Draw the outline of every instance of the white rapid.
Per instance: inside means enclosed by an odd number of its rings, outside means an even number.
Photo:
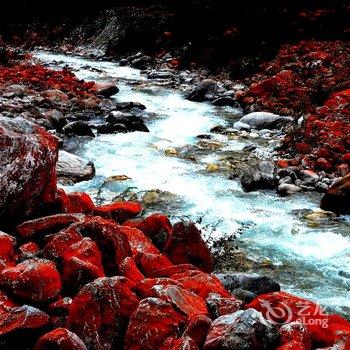
[[[174,157],[166,157],[164,151],[167,147],[180,147],[197,144],[196,134],[209,134],[212,126],[230,124],[228,108],[218,108],[206,103],[196,103],[185,100],[181,92],[161,87],[146,79],[138,70],[119,66],[113,62],[93,61],[75,57],[42,52],[36,52],[34,56],[54,67],[71,66],[79,78],[98,81],[117,81],[120,91],[115,98],[119,101],[136,101],[145,104],[148,112],[154,112],[155,116],[145,120],[150,132],[145,134],[140,132],[99,136],[85,144],[79,154],[95,163],[97,175],[92,181],[80,183],[68,189],[86,191],[94,195],[106,178],[115,175],[126,175],[132,179],[118,183],[114,189],[116,194],[132,187],[139,191],[157,189],[175,194],[179,200],[176,206],[168,208],[171,218],[186,217],[196,220],[202,218],[201,223],[207,236],[214,238],[229,236],[239,232],[235,245],[245,250],[250,258],[262,262],[269,260],[273,268],[262,271],[273,276],[286,290],[316,301],[325,306],[344,314],[350,314],[350,256],[350,220],[344,218],[335,223],[317,228],[308,227],[305,221],[299,219],[292,211],[302,209],[318,209],[318,199],[304,194],[285,199],[280,198],[271,192],[244,193],[237,181],[232,181],[221,175],[205,172],[207,163],[212,163],[220,156],[214,152],[203,156],[196,163]],[[217,134],[212,134],[214,139],[223,142],[225,151],[243,149],[244,141],[230,140]]]

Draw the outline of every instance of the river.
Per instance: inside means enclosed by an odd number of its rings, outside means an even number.
[[[149,133],[136,132],[124,134],[102,135],[88,141],[79,150],[77,154],[94,162],[97,174],[93,180],[67,187],[71,191],[85,191],[95,197],[98,190],[108,177],[116,175],[127,175],[130,179],[106,188],[105,196],[117,194],[131,188],[141,192],[157,189],[175,194],[174,204],[162,209],[175,221],[180,218],[188,218],[199,222],[207,239],[237,236],[233,244],[245,251],[248,257],[256,262],[255,266],[268,266],[264,268],[253,267],[253,271],[273,276],[285,290],[318,302],[325,307],[346,315],[350,315],[350,219],[345,217],[320,226],[310,225],[295,214],[298,210],[305,209],[318,210],[319,195],[300,194],[287,198],[281,198],[272,191],[244,193],[238,181],[229,179],[223,175],[205,171],[207,165],[218,160],[222,152],[241,150],[249,141],[230,139],[222,135],[209,133],[213,126],[231,124],[228,116],[231,112],[228,107],[215,107],[208,103],[197,103],[186,100],[180,91],[159,86],[141,74],[139,70],[127,67],[121,67],[112,62],[97,61],[46,52],[35,52],[34,56],[54,68],[60,68],[69,65],[80,79],[108,82],[116,80],[120,91],[115,97],[117,101],[135,101],[143,103],[154,115],[145,120]],[[225,146],[219,151],[212,150],[199,156],[197,162],[166,156],[164,151],[169,147],[194,147],[198,142],[196,135],[210,134]]]

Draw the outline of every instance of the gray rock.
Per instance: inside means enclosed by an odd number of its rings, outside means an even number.
[[[152,62],[152,58],[150,56],[144,55],[144,56],[137,58],[133,59],[131,63],[132,66],[136,68],[143,69],[147,67],[147,65],[148,65]]]
[[[242,118],[241,118],[240,122],[250,125],[251,127],[259,130],[262,129],[272,129],[276,128],[280,125],[285,125],[294,121],[292,117],[284,116],[282,116],[275,114],[267,112],[254,112],[246,115]]]
[[[90,180],[94,177],[95,173],[95,168],[93,163],[66,151],[60,150],[59,152],[58,161],[56,167],[58,178],[67,181],[75,183],[77,182]]]
[[[174,77],[173,73],[170,71],[153,71],[148,74],[148,79],[161,79],[159,80],[168,79],[173,79]]]
[[[261,172],[272,175],[275,173],[276,168],[274,162],[266,160],[260,162],[258,167]]]
[[[108,84],[104,84],[97,86],[96,91],[97,95],[104,96],[102,97],[108,98],[118,93],[119,91],[119,89],[115,84],[111,83],[106,83]]]
[[[206,95],[210,95],[212,96],[216,94],[218,90],[218,87],[217,82],[211,79],[206,79],[202,81],[190,92],[186,98],[190,100],[198,102],[202,102],[206,100]]]
[[[249,291],[258,295],[279,291],[282,289],[279,284],[269,277],[265,276],[261,276],[256,274],[234,273],[232,274],[218,274],[217,276],[227,290],[231,291],[238,289]]]
[[[237,107],[239,106],[237,102],[234,98],[230,97],[220,97],[216,99],[211,103],[215,106],[224,106]]]
[[[265,173],[261,171],[252,171],[245,173],[241,178],[241,184],[243,188],[246,192],[254,191],[262,189],[273,189],[276,187],[277,183],[276,177],[273,175]]]
[[[219,317],[211,324],[203,349],[208,350],[268,350],[275,349],[279,340],[279,335],[277,327],[263,317],[261,313],[253,309],[249,309],[247,310],[240,310],[235,313]]]
[[[300,176],[303,181],[308,184],[314,184],[318,182],[319,180],[319,176],[314,172],[310,170],[301,170],[300,172]]]
[[[79,136],[89,136],[94,137],[94,135],[91,128],[88,123],[87,123],[83,121],[76,121],[68,123],[66,126],[63,127],[62,132],[65,134],[71,134]]]
[[[294,194],[302,191],[302,188],[298,186],[288,183],[283,183],[278,186],[277,191],[278,194],[283,197],[288,196],[290,196]]]
[[[237,122],[235,122],[233,126],[236,129],[240,131],[244,130],[245,131],[250,131],[251,128],[249,124],[243,123],[239,121]]]
[[[253,292],[238,288],[239,289],[230,290],[230,293],[237,298],[242,301],[246,304],[248,304],[254,300],[257,296],[257,294],[253,293]]]

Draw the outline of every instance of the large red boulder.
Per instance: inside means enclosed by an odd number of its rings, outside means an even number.
[[[212,320],[208,317],[204,315],[199,315],[195,317],[194,317],[189,323],[183,334],[183,336],[188,336],[192,339],[193,339],[200,349],[202,349],[209,329],[212,322]]]
[[[0,285],[5,289],[17,297],[22,299],[24,301],[38,303],[48,302],[48,301],[53,300],[58,297],[61,291],[61,279],[54,263],[48,260],[40,259],[29,259],[31,260],[26,260],[16,266],[7,268],[2,271],[0,275]]]
[[[201,233],[197,228],[193,222],[180,222],[175,224],[172,231],[167,240],[165,245],[164,252],[174,264],[181,264],[188,263],[192,264],[205,272],[210,273],[213,271],[213,259],[209,248],[202,238]]]
[[[159,349],[166,339],[171,336],[175,337],[180,334],[180,327],[184,320],[182,316],[174,310],[170,303],[157,298],[148,298],[141,301],[131,318],[128,327],[125,339],[124,350],[150,350]]]
[[[83,215],[75,214],[57,214],[23,222],[17,226],[17,232],[21,238],[26,240],[33,239],[39,239],[43,237],[48,234],[53,234],[58,232],[72,224],[72,223],[81,221],[84,217]]]
[[[65,229],[56,234],[52,235],[46,239],[47,242],[43,250],[44,257],[48,259],[53,260],[61,261],[67,249],[72,245],[82,240],[83,236],[73,227],[68,227],[70,228]]]
[[[72,225],[70,229],[76,230],[76,232],[86,237],[90,237],[97,245],[102,255],[103,265],[106,275],[111,276],[116,275],[119,271],[119,266],[125,258],[132,255],[132,253],[128,238],[124,231],[124,227],[116,225],[114,222],[98,217],[87,217],[84,222]]]
[[[44,312],[36,308],[26,305],[20,306],[12,300],[2,291],[0,291],[0,349],[23,349],[23,341],[25,338],[25,348],[28,349],[32,348],[38,336],[49,324],[49,316]]]
[[[15,264],[15,245],[16,241],[15,238],[5,233],[0,231],[0,272],[3,268],[16,265]]]
[[[139,254],[154,254],[158,255],[160,253],[158,249],[154,246],[150,239],[145,236],[143,232],[137,229],[125,226],[120,226],[119,228],[127,238],[128,241],[131,249],[132,256],[135,257]]]
[[[61,189],[59,189],[57,195],[57,204],[60,211],[66,213],[79,213],[92,214],[95,208],[95,206],[90,196],[83,192],[76,192],[67,194]]]
[[[119,267],[119,269],[122,275],[137,284],[146,278],[144,276],[138,268],[133,258],[131,257],[126,257],[122,262]]]
[[[202,298],[191,292],[179,286],[173,285],[165,285],[159,284],[153,286],[149,292],[148,297],[155,297],[166,301],[171,304],[177,310],[186,317],[187,320],[190,320],[200,315],[208,316],[208,312],[207,307],[205,302]]]
[[[0,116],[0,166],[2,170],[0,180],[0,220],[2,224],[6,223],[11,224],[25,218],[38,215],[44,211],[54,202],[57,188],[56,173],[56,165],[58,154],[58,139],[41,128],[21,118],[9,118]]]
[[[337,182],[329,188],[328,192],[324,195],[321,201],[321,209],[334,212],[337,214],[350,214],[350,174],[341,179],[341,180]]]
[[[78,336],[65,328],[57,328],[52,331],[42,336],[35,345],[34,350],[50,350],[54,349],[57,350],[87,350],[86,346]]]
[[[137,307],[139,301],[137,296],[134,291],[134,284],[129,280],[124,277],[113,277],[109,278],[100,278],[84,286],[74,298],[70,308],[67,323],[67,328],[78,335],[89,349],[102,350],[106,350],[121,349],[123,345],[123,334],[129,318]]]
[[[231,314],[243,308],[244,305],[242,301],[233,296],[228,298],[224,298],[216,294],[213,293],[209,295],[209,296],[206,300],[207,305],[211,315],[213,319],[229,314]]]
[[[185,272],[173,275],[171,278],[178,282],[182,284],[184,288],[189,290],[200,296],[205,300],[209,294],[213,293],[225,298],[229,298],[233,296],[225,289],[218,278],[213,275],[207,274],[201,271],[195,270],[189,270]]]
[[[56,327],[62,327],[66,325],[66,321],[69,313],[70,307],[72,303],[72,299],[68,297],[59,300],[53,303],[49,306],[48,311],[50,318],[50,323]]]
[[[164,247],[166,241],[172,230],[172,226],[168,217],[162,214],[153,214],[144,219],[136,220],[131,220],[124,223],[123,225],[136,228],[142,231],[155,245],[158,249],[162,251]]]
[[[94,212],[96,216],[97,215],[102,217],[106,219],[110,219],[115,221],[118,223],[122,223],[129,219],[130,219],[138,215],[142,211],[142,207],[139,203],[133,202],[115,202],[113,203],[96,207]]]
[[[156,271],[162,268],[164,268],[173,266],[173,265],[166,256],[160,254],[142,253],[138,253],[134,258],[137,265],[141,270],[146,277],[153,277],[154,275],[154,271]]]

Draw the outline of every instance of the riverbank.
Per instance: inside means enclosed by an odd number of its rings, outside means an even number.
[[[120,202],[96,206],[86,193],[66,193],[57,187],[55,172],[59,142],[54,136],[22,118],[1,117],[1,140],[7,144],[6,162],[10,160],[11,168],[1,179],[1,189],[7,189],[1,208],[1,228],[6,228],[12,235],[1,232],[0,268],[1,302],[0,314],[3,321],[0,326],[0,342],[2,349],[45,349],[53,347],[82,350],[87,349],[174,349],[183,348],[213,350],[227,346],[253,349],[314,349],[334,347],[347,350],[350,342],[350,323],[340,316],[325,313],[317,304],[281,291],[279,284],[266,277],[240,274],[213,275],[213,261],[209,248],[194,223],[181,221],[172,225],[166,215],[158,214],[144,217],[140,203]],[[5,162],[2,152],[0,162]]]

